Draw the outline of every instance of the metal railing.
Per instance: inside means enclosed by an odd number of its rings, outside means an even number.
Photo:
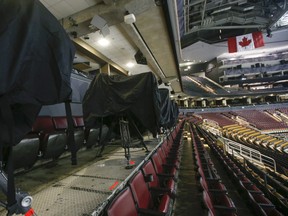
[[[224,141],[224,150],[228,153],[236,156],[238,155],[253,163],[263,166],[271,168],[276,172],[276,163],[274,159],[263,154],[256,150],[252,148],[250,148],[244,145],[228,139],[223,137],[222,138]]]

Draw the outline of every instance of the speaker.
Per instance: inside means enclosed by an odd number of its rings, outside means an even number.
[[[147,65],[147,61],[145,57],[141,51],[139,49],[134,56],[135,59],[138,65],[139,64]]]

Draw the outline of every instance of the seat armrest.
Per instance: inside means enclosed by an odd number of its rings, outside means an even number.
[[[228,194],[227,190],[215,189],[208,189],[209,192],[213,194],[217,194],[215,193],[222,194]]]
[[[150,209],[146,209],[140,208],[138,210],[138,214],[139,212],[141,216],[143,215],[144,216],[163,216],[167,215],[165,213]]]
[[[237,210],[236,208],[231,206],[232,207],[227,206],[217,205],[213,205],[213,207],[217,210],[224,210],[230,212],[235,212],[236,214]]]
[[[167,194],[171,197],[170,198],[174,199],[176,197],[176,193],[175,191],[168,188],[160,187],[151,187],[149,188],[153,195],[155,194],[160,195]]]

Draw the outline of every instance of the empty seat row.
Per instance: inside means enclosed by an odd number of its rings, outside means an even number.
[[[250,207],[254,207],[252,209],[256,215],[261,215],[265,216],[269,215],[274,216],[282,215],[276,208],[275,206],[254,183],[244,174],[238,166],[232,159],[229,155],[225,155],[222,149],[218,146],[210,142],[209,144],[211,148],[216,154],[219,160],[223,165],[223,166],[233,182],[237,185],[239,190]]]
[[[202,191],[203,201],[205,205],[208,210],[208,215],[228,215],[232,216],[237,215],[237,210],[232,199],[229,196],[227,190],[225,186],[221,181],[221,179],[217,172],[211,159],[209,155],[206,151],[202,142],[197,132],[191,123],[190,131],[191,133],[192,142],[194,150],[194,155],[197,168],[198,166],[199,181]]]
[[[68,124],[66,116],[38,116],[35,121],[32,127],[30,132],[13,148],[14,156],[14,170],[31,168],[35,164],[37,160],[42,159],[56,159],[60,157],[65,151],[69,150],[70,145],[67,140]],[[73,116],[74,130],[74,137],[77,150],[78,149],[82,148],[85,142],[84,125],[83,116]]]
[[[110,201],[107,207],[105,215],[112,216],[118,215],[116,216],[157,215],[171,215],[172,208],[177,188],[177,181],[178,171],[180,164],[181,157],[180,156],[181,151],[182,135],[181,126],[178,126],[158,148],[154,150],[150,157],[145,162],[134,174],[129,180],[125,187]]]
[[[170,215],[169,210],[170,212],[172,203],[170,196],[166,193],[159,195],[154,195],[147,185],[143,173],[139,171],[135,173],[135,174],[128,183],[128,184],[113,200],[110,204],[107,210],[107,216],[135,216],[143,214],[151,214],[155,215],[157,214],[166,215]]]

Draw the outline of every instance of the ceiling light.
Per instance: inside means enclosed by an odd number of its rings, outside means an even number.
[[[131,62],[129,62],[125,65],[129,68],[135,67],[134,66],[135,64]]]
[[[108,39],[104,38],[100,38],[98,41],[98,43],[102,46],[107,46],[111,43],[110,42]]]

